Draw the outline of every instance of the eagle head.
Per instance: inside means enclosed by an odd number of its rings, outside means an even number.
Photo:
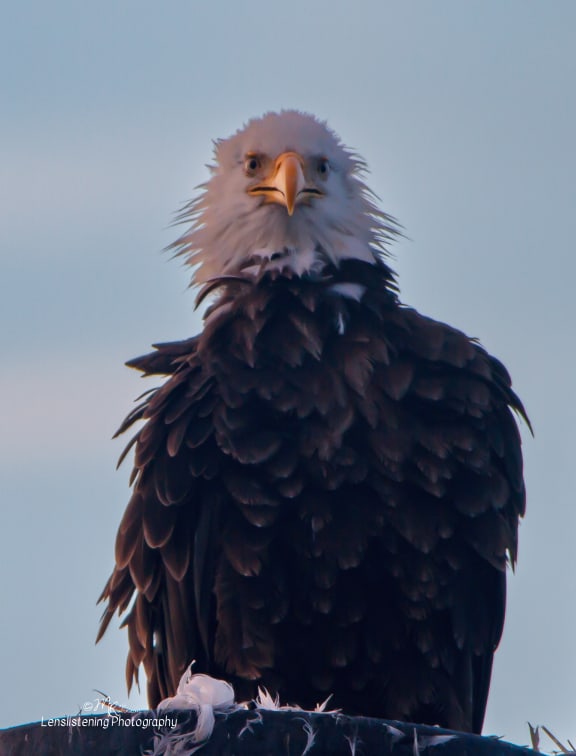
[[[327,262],[337,265],[344,259],[358,259],[372,264],[384,252],[384,244],[398,232],[394,220],[377,208],[373,201],[374,196],[362,180],[367,165],[360,157],[345,147],[325,123],[308,114],[291,109],[253,119],[229,138],[216,141],[210,179],[200,187],[200,195],[183,208],[177,220],[192,225],[171,247],[186,256],[186,261],[195,268],[194,283],[202,283],[224,275],[258,275],[273,269],[299,275],[320,270]]]

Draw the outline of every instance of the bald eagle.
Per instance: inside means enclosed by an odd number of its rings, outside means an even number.
[[[504,366],[465,334],[402,305],[385,249],[399,230],[393,218],[381,211],[363,180],[365,165],[322,121],[301,112],[285,111],[256,118],[228,139],[216,142],[211,178],[178,218],[190,227],[172,246],[193,268],[193,283],[200,286],[199,301],[210,298],[201,333],[189,340],[156,345],[154,352],[127,363],[145,374],[166,377],[127,417],[118,433],[144,421],[127,448],[135,447],[132,495],[117,533],[114,569],[99,600],[106,602],[99,638],[118,611],[128,631],[127,683],[130,687],[144,664],[150,706],[173,694],[186,667],[231,681],[240,697],[254,697],[258,684],[307,709],[332,694],[334,705],[349,713],[435,724],[464,731],[481,732],[495,651],[504,625],[507,562],[516,562],[518,525],[525,506],[520,439],[514,413],[529,421]]]

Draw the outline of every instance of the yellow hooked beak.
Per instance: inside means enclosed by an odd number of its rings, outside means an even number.
[[[297,152],[285,152],[277,157],[271,175],[258,184],[248,189],[250,195],[265,195],[266,201],[281,204],[285,206],[289,215],[292,216],[297,203],[310,195],[322,196],[322,193],[314,187],[307,187],[304,172],[304,160]]]

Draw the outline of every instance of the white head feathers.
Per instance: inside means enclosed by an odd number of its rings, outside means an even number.
[[[171,247],[186,255],[186,262],[195,267],[194,282],[202,283],[219,276],[258,271],[271,267],[288,268],[300,275],[329,261],[338,264],[341,260],[353,258],[373,263],[384,250],[384,244],[397,232],[393,219],[379,210],[373,202],[371,193],[360,177],[365,170],[365,163],[345,147],[327,125],[310,115],[295,111],[282,111],[251,120],[245,127],[229,138],[215,142],[215,164],[209,167],[213,176],[201,187],[203,192],[186,206],[178,217],[178,222],[192,222],[191,226]],[[286,190],[286,181],[293,184]]]

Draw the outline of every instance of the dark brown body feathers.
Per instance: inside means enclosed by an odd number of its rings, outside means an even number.
[[[351,713],[423,722],[479,732],[482,726],[494,652],[501,635],[505,611],[506,562],[516,556],[518,520],[525,510],[519,433],[511,409],[527,419],[503,366],[462,333],[399,305],[387,266],[350,262],[316,277],[263,276],[259,281],[226,281],[208,314],[203,332],[193,340],[157,346],[156,352],[128,363],[147,374],[169,376],[127,417],[121,432],[142,418],[147,422],[136,435],[134,491],[117,534],[115,569],[100,598],[107,601],[101,634],[116,611],[125,612],[130,644],[127,667],[129,686],[142,662],[148,679],[150,705],[173,693],[185,668],[195,658],[195,670],[231,680],[240,699],[255,695],[257,683],[279,693],[282,700],[310,708],[333,692],[333,704]],[[338,282],[357,282],[366,288],[361,302],[343,296],[331,287]]]

